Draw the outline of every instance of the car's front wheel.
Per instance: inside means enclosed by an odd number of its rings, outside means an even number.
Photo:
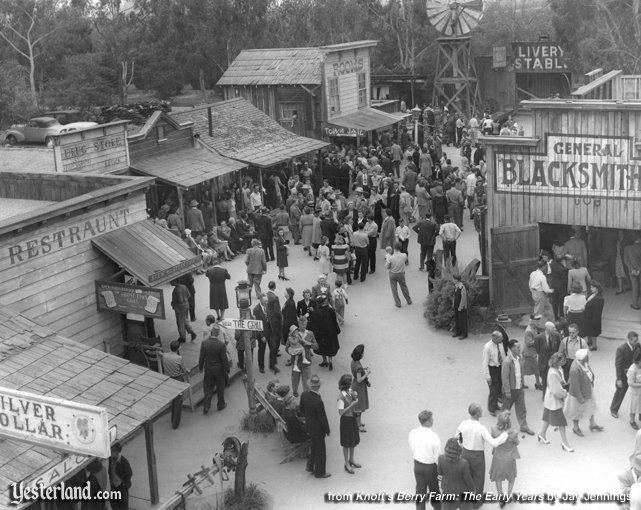
[[[17,138],[13,135],[9,135],[6,137],[6,141],[11,145],[16,145],[18,142]]]

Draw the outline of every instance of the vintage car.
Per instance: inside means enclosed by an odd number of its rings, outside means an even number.
[[[91,122],[87,121],[88,122],[74,122],[64,125],[62,131],[61,129],[60,134],[68,133],[68,132],[72,131],[85,129],[99,125],[99,124],[95,122]]]
[[[18,143],[44,143],[50,146],[53,142],[52,135],[58,135],[64,127],[55,118],[49,117],[37,117],[31,119],[24,125],[16,125],[11,127],[7,132],[5,136],[6,141],[11,145]]]
[[[82,112],[79,110],[52,110],[52,111],[43,112],[42,116],[48,117],[52,117],[59,121],[61,124],[66,125],[72,123],[80,122],[84,120]]]

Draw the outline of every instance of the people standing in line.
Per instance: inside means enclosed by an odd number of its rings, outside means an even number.
[[[566,434],[567,422],[563,410],[565,400],[569,394],[567,390],[569,386],[563,374],[562,366],[564,359],[561,353],[555,352],[550,357],[548,361],[548,370],[546,374],[546,382],[543,401],[544,407],[541,431],[538,436],[538,442],[545,444],[551,443],[545,436],[550,425],[558,429],[561,436],[561,446],[564,451],[569,452],[575,451],[570,446]]]
[[[273,245],[274,245],[274,235],[272,221],[269,215],[269,210],[265,207],[263,207],[260,215],[258,215],[255,221],[257,234],[262,246],[267,262],[275,260]]]
[[[340,443],[343,448],[344,464],[344,470],[350,474],[354,474],[353,468],[360,468],[363,467],[354,460],[354,449],[360,442],[359,430],[355,414],[357,409],[359,398],[357,392],[351,389],[352,383],[352,376],[349,374],[345,374],[340,377],[338,384],[339,394],[337,401],[338,403],[338,410],[340,417]]]
[[[439,236],[441,237],[443,246],[443,256],[444,264],[451,260],[452,267],[456,267],[457,258],[456,255],[456,250],[457,240],[462,233],[458,226],[454,223],[450,216],[445,216],[444,221],[446,222],[441,225],[439,232]]]
[[[267,267],[267,262],[265,254],[261,246],[261,241],[257,239],[253,239],[251,242],[251,248],[248,249],[246,253],[245,263],[247,267],[247,278],[250,289],[253,287],[255,291],[257,300],[262,292],[261,287],[262,275],[266,273]]]
[[[401,308],[401,301],[398,294],[398,286],[400,285],[401,290],[408,305],[412,305],[412,302],[406,282],[405,275],[405,268],[407,261],[407,255],[400,251],[401,247],[400,242],[394,242],[394,251],[385,264],[386,267],[389,271],[389,278],[391,290],[395,305],[397,308]]]
[[[285,238],[285,232],[283,229],[279,229],[275,240],[276,248],[276,259],[278,270],[278,279],[287,281],[289,280],[285,273],[285,268],[288,267],[288,255],[289,251],[288,244],[289,241]]]
[[[189,318],[189,300],[191,295],[187,287],[176,279],[171,281],[171,285],[175,287],[172,292],[171,307],[174,309],[179,336],[178,340],[182,343],[186,343],[186,333],[190,333],[192,343],[197,336],[190,323]]]
[[[603,289],[600,283],[591,279],[590,286],[590,293],[586,301],[584,316],[584,335],[587,339],[588,345],[591,351],[597,351],[597,339],[602,331],[602,313],[604,305]]]
[[[373,274],[376,269],[376,254],[378,230],[378,226],[374,219],[373,215],[369,214],[367,218],[367,221],[365,225],[365,231],[368,236],[368,250],[369,270],[369,274]]]
[[[618,418],[618,412],[628,389],[627,376],[626,371],[633,362],[633,352],[638,343],[639,335],[634,331],[630,331],[627,335],[627,341],[616,349],[615,360],[615,367],[616,379],[615,392],[610,407],[610,411],[613,418]]]
[[[338,337],[341,331],[336,317],[336,313],[330,305],[328,300],[325,294],[320,294],[317,298],[318,307],[312,312],[311,327],[319,347],[314,351],[318,354],[322,356],[322,362],[318,365],[322,367],[328,367],[331,372],[333,368],[332,359],[337,353],[340,348]]]
[[[503,334],[499,331],[492,331],[491,338],[483,347],[483,368],[484,376],[489,388],[488,403],[487,407],[490,415],[495,416],[500,409],[498,402],[502,392],[502,367],[504,355],[501,351],[501,347],[503,340]]]
[[[280,372],[277,366],[277,359],[279,347],[281,342],[283,321],[280,303],[276,291],[276,284],[273,280],[268,283],[267,302],[267,319],[270,324],[270,334],[267,339],[270,350],[270,369],[276,374]],[[271,353],[275,351],[273,355]]]
[[[318,344],[312,332],[307,329],[308,319],[304,316],[298,316],[298,328],[293,331],[291,326],[285,349],[289,354],[289,349],[294,345],[299,345],[303,347],[304,351],[304,356],[297,356],[292,369],[292,388],[294,396],[297,397],[299,384],[302,380],[302,385],[303,391],[308,391],[309,387],[308,382],[310,378],[311,371],[311,359],[313,355],[312,351],[318,349]],[[310,362],[306,364],[305,360]]]
[[[332,294],[332,301],[334,309],[336,313],[339,326],[341,326],[344,324],[345,316],[345,307],[348,302],[348,296],[343,284],[342,280],[335,280],[335,288]]]
[[[231,278],[228,270],[217,264],[207,270],[206,275],[210,282],[209,308],[215,311],[217,320],[223,319],[225,311],[228,307],[229,309],[225,282]]]
[[[468,461],[473,482],[474,482],[474,492],[478,495],[484,494],[485,468],[485,445],[488,444],[495,448],[507,441],[508,437],[508,433],[504,431],[497,438],[493,437],[487,429],[479,421],[482,415],[482,408],[477,404],[473,403],[468,406],[469,419],[463,421],[458,427],[457,432],[463,450],[462,457]],[[483,503],[482,499],[473,503],[473,508],[480,508]]]
[[[563,367],[564,375],[566,381],[569,381],[570,369],[576,357],[576,352],[581,349],[589,349],[586,341],[579,336],[579,326],[572,322],[568,327],[569,336],[565,337],[560,343],[558,351],[564,355],[565,359],[565,363]]]
[[[358,344],[351,353],[352,362],[350,367],[353,378],[353,383],[352,388],[357,391],[359,396],[358,413],[356,414],[357,422],[360,432],[366,432],[365,424],[362,423],[362,413],[369,409],[368,389],[370,385],[369,376],[371,372],[369,367],[362,367],[362,361],[364,354],[364,344]]]
[[[262,335],[260,332],[258,338],[258,363],[260,373],[265,373],[264,363],[265,353],[268,340],[272,337],[272,333],[267,311],[268,301],[266,294],[259,294],[259,303],[253,308],[253,315],[256,320],[262,321],[263,325]],[[269,362],[270,368],[276,364],[276,352],[272,353],[272,348],[270,343]]]
[[[502,410],[509,411],[515,405],[516,414],[520,427],[520,431],[529,435],[534,435],[534,433],[529,427],[527,421],[527,412],[525,402],[523,376],[523,360],[520,354],[520,345],[518,340],[513,339],[508,342],[509,351],[502,363],[501,376],[504,400]]]
[[[536,336],[534,340],[534,348],[537,353],[539,371],[541,379],[541,388],[545,399],[549,362],[553,354],[558,352],[561,340],[561,337],[556,328],[554,323],[549,321],[544,324],[545,331]],[[562,366],[563,360],[560,361]]]
[[[641,420],[641,348],[637,345],[634,350],[632,360],[633,362],[627,371],[627,382],[630,389],[630,424],[634,430],[640,430],[636,422],[636,415],[638,415]]]
[[[555,316],[548,298],[548,296],[555,291],[549,287],[546,273],[548,266],[546,261],[540,260],[537,265],[537,269],[530,273],[528,286],[531,292],[534,304],[533,314],[542,316],[549,320],[554,320]]]
[[[496,424],[492,428],[491,435],[496,438],[504,432],[508,432],[508,439],[501,445],[494,448],[489,473],[490,481],[495,482],[498,496],[502,498],[499,504],[500,508],[503,508],[511,498],[517,474],[516,460],[520,458],[518,447],[519,442],[518,433],[511,428],[511,420],[509,411],[503,411],[498,415]],[[507,480],[507,492],[503,492],[503,482]]]
[[[122,454],[122,447],[120,443],[116,441],[111,447],[111,454],[109,460],[109,479],[112,491],[120,491],[120,499],[111,499],[110,502],[112,510],[129,510],[129,490],[132,485],[132,481],[133,473],[129,461]]]
[[[225,379],[225,375],[230,371],[229,362],[225,345],[219,338],[220,330],[220,326],[214,323],[212,326],[210,336],[201,343],[198,367],[200,372],[204,372],[203,383],[204,398],[203,403],[203,414],[208,414],[214,392],[215,390],[217,394],[217,408],[219,411],[223,409],[227,406],[224,399]]]
[[[467,290],[462,282],[460,274],[454,274],[454,289],[453,305],[455,320],[455,330],[452,336],[464,340],[468,335],[468,321],[467,308],[468,304],[467,295]]]
[[[326,472],[326,453],[325,436],[330,436],[330,430],[323,402],[320,393],[321,382],[319,376],[314,374],[309,381],[310,390],[304,392],[301,396],[299,410],[305,417],[307,432],[311,439],[311,449],[306,468],[308,472],[313,473],[316,478],[327,478],[332,475]]]
[[[524,335],[524,345],[522,350],[523,364],[523,376],[535,375],[535,389],[540,390],[542,389],[539,368],[535,343],[535,339],[538,333],[536,325],[541,320],[541,316],[531,314]],[[525,384],[523,388],[528,388]]]
[[[360,273],[360,281],[363,282],[366,280],[369,258],[369,237],[364,229],[365,225],[359,222],[358,225],[358,230],[353,234],[353,238],[355,253],[355,258],[353,280],[355,284],[359,279],[359,271]]]
[[[603,427],[595,423],[594,413],[596,409],[596,403],[593,390],[594,384],[594,374],[589,364],[589,356],[590,350],[583,348],[576,351],[575,355],[576,357],[571,366],[568,381],[569,385],[568,396],[565,405],[564,413],[569,419],[573,421],[573,432],[580,437],[584,436],[579,424],[580,420],[586,416],[589,416],[589,427],[590,431],[603,431]]]
[[[412,229],[418,234],[417,241],[420,246],[419,270],[424,271],[426,261],[432,260],[436,239],[439,234],[439,229],[437,224],[432,219],[432,214],[428,212]]]
[[[414,464],[414,473],[416,484],[415,492],[417,497],[416,506],[417,510],[425,510],[426,506],[425,502],[428,494],[436,496],[440,494],[437,463],[441,447],[440,437],[432,430],[434,419],[432,411],[422,410],[418,416],[420,426],[410,431],[408,438],[409,447],[412,453]],[[435,497],[429,499],[434,509],[441,508],[440,501]]]
[[[461,458],[462,448],[456,436],[448,439],[444,448],[444,453],[438,457],[438,475],[441,479],[441,489],[444,494],[451,494],[457,497],[456,501],[446,501],[442,502],[441,510],[468,510],[472,506],[470,502],[465,501],[464,493],[474,491],[474,483],[472,478],[468,461],[465,459]]]

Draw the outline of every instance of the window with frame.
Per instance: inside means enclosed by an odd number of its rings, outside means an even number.
[[[366,73],[358,73],[358,104],[359,108],[367,106],[367,77]]]
[[[303,109],[304,105],[300,103],[279,103],[280,111],[280,121],[285,121],[292,122],[295,114],[296,114],[299,121],[301,117],[301,113]]]
[[[333,78],[329,80],[328,99],[330,114],[340,112],[340,100],[339,91],[338,78]]]

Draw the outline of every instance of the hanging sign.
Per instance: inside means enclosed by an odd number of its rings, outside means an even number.
[[[517,73],[558,73],[569,72],[561,47],[555,44],[546,42],[519,42],[513,44],[514,68]]]
[[[158,319],[165,320],[164,296],[163,289],[98,280],[95,282],[96,292],[96,300],[98,311],[108,311],[120,313],[132,313]]]
[[[226,328],[238,330],[263,331],[263,322],[260,320],[254,320],[232,319],[224,319],[218,322],[220,325]]]
[[[350,128],[338,126],[334,126],[330,125],[330,126],[324,128],[324,132],[326,136],[331,137],[362,137],[366,136],[366,132],[364,129]]]

